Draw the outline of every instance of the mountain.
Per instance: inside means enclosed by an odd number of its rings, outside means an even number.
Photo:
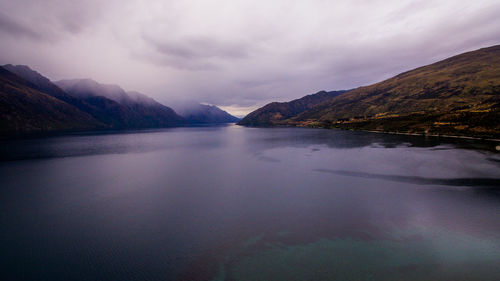
[[[185,120],[170,108],[159,103],[147,96],[136,92],[126,92],[118,86],[101,84],[89,79],[63,80],[55,83],[27,66],[10,64],[3,67],[2,94],[1,114],[8,119],[3,119],[1,131],[32,131],[65,130],[114,129],[147,128],[158,128],[186,124]],[[74,111],[74,117],[69,113]],[[67,119],[65,123],[63,116]]]
[[[86,130],[98,128],[102,128],[104,125],[96,120],[89,114],[65,102],[38,90],[35,85],[2,67],[0,67],[0,133],[4,134],[9,133],[42,132],[61,130]]]
[[[74,79],[54,82],[56,85],[72,96],[82,100],[96,108],[96,118],[108,124],[115,128],[151,128],[164,127],[184,124],[185,120],[174,112],[171,108],[159,103],[153,99],[137,92],[125,92],[121,87],[114,85],[101,84],[91,79]]]
[[[333,91],[329,92],[323,91],[318,92],[318,93],[305,96],[299,99],[288,102],[276,102],[270,103],[252,112],[243,118],[237,125],[256,126],[264,126],[285,125],[287,120],[298,115],[303,112],[312,108],[316,105],[331,99],[346,92],[347,91]]]
[[[169,103],[177,113],[186,119],[189,123],[194,124],[224,123],[234,123],[239,121],[240,119],[215,106],[211,105],[206,105],[191,101],[184,101],[180,102],[179,101],[175,102]]]
[[[2,67],[13,73],[24,79],[32,84],[31,86],[36,89],[42,92],[69,103],[77,103],[82,101],[69,95],[53,83],[47,78],[43,76],[39,73],[25,65],[16,65],[8,64]]]
[[[79,98],[70,95],[41,74],[25,65],[14,65],[8,64],[3,66],[4,68],[30,82],[30,86],[35,89],[58,99],[76,107],[80,110],[88,113],[98,121],[112,128],[115,123],[119,123],[118,121],[114,122],[112,117],[106,111],[87,102]],[[110,99],[107,103],[114,103]]]
[[[462,54],[400,74],[394,77],[372,85],[358,88],[316,105],[296,116],[284,120],[279,124],[302,126],[335,127],[339,128],[414,133],[457,135],[500,138],[500,46],[494,46]],[[257,123],[253,125],[268,125],[265,123]]]

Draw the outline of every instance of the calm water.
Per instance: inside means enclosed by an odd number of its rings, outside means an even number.
[[[463,141],[451,143],[426,138],[331,130],[290,128],[264,129],[222,126],[218,127],[184,128],[111,134],[90,134],[0,141],[0,280],[324,280],[500,280],[500,155],[489,151],[492,145]]]

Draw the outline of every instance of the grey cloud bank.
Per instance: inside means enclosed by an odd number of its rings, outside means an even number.
[[[55,1],[1,0],[0,5],[0,63],[27,64],[54,80],[69,78],[91,78],[104,83],[118,84],[127,89],[140,91],[162,101],[185,98],[218,105],[235,114],[241,115],[256,107],[275,100],[288,100],[321,90],[348,89],[376,82],[401,72],[459,53],[500,43],[500,2],[495,0],[460,1],[271,1]]]

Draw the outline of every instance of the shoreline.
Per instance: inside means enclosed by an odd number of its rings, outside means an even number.
[[[495,142],[499,142],[500,144],[500,139],[484,138],[468,136],[452,135],[434,134],[416,133],[412,133],[406,132],[408,133],[402,132],[387,131],[367,130],[360,129],[357,131],[363,131],[377,133],[393,134],[400,135],[423,136],[421,137],[435,137],[454,138],[463,139],[478,140]]]
[[[355,131],[361,131],[381,134],[398,135],[414,136],[421,137],[445,138],[453,139],[478,141],[494,143],[493,151],[500,152],[500,139],[488,138],[484,138],[468,136],[450,135],[434,134],[416,133],[388,131],[369,130],[361,129],[351,129],[334,127],[330,128],[320,127],[326,129],[335,129]]]
[[[453,135],[439,134],[417,133],[406,132],[394,131],[388,131],[376,130],[364,129],[348,128],[338,127],[332,126],[334,127],[318,126],[301,126],[287,125],[293,127],[303,127],[316,128],[331,129],[335,129],[355,131],[362,131],[376,133],[400,135],[418,136],[425,137],[437,137],[454,138],[461,139],[478,140],[485,141],[496,142],[500,143],[500,139],[469,136],[461,135]],[[259,125],[254,127],[260,127]],[[279,127],[280,125],[276,126]]]
[[[312,128],[332,130],[333,129],[337,130],[356,131],[360,131],[373,133],[395,135],[401,135],[421,137],[446,138],[453,139],[478,141],[494,143],[495,144],[493,150],[500,153],[500,139],[492,138],[485,138],[468,136],[437,134],[413,133],[407,132],[389,131],[385,131],[362,129],[346,128],[336,127],[314,126],[309,126],[287,125],[278,125],[260,126],[242,125],[236,124],[236,125],[244,127],[262,128],[285,127],[308,128]]]

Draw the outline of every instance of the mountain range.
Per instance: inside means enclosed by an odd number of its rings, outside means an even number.
[[[323,92],[286,103],[271,103],[247,115],[237,124],[256,126],[304,126],[330,128],[357,129],[390,132],[470,136],[489,138],[500,138],[500,45],[498,45],[458,55],[435,63],[402,73],[385,81],[343,92],[332,97],[325,97]],[[318,102],[307,107],[301,107],[298,111],[289,110],[298,102],[308,100],[318,95]]]
[[[91,79],[82,79],[62,80],[54,82],[26,66],[8,64],[0,68],[0,111],[1,121],[0,134],[36,132],[86,130],[121,129],[154,128],[189,125],[195,123],[211,123],[214,119],[218,122],[234,122],[238,120],[225,121],[220,119],[220,112],[225,113],[226,119],[234,117],[214,106],[195,121],[177,114],[174,110],[141,93],[130,91],[126,91],[116,85],[101,84]]]
[[[288,102],[273,102],[248,114],[237,124],[248,126],[298,126],[369,130],[373,131],[441,135],[471,136],[485,138],[500,138],[500,45],[461,54],[426,66],[405,72],[378,83],[350,90],[336,91],[322,91]],[[77,79],[52,81],[27,66],[8,64],[0,68],[0,134],[35,132],[85,130],[154,128],[197,124],[238,122],[237,118],[214,106],[191,102],[176,102],[173,109],[141,93],[124,90],[116,85],[102,84],[90,79]]]

